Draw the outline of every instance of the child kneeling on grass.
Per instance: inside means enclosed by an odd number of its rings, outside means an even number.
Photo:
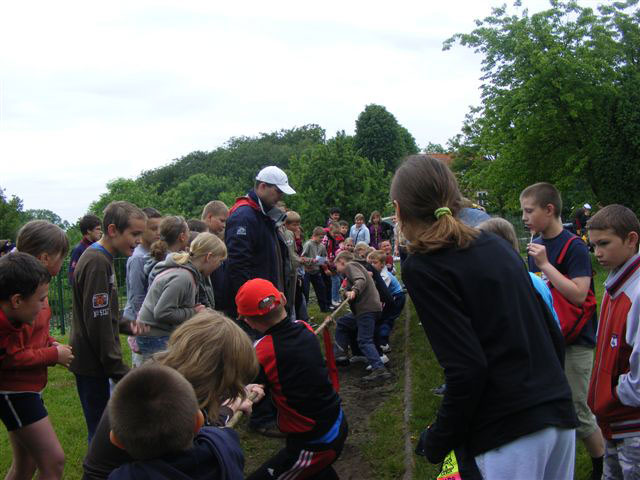
[[[140,311],[139,322],[150,326],[150,331],[146,334],[137,336],[137,343],[144,362],[148,360],[153,354],[164,349],[171,334],[177,326],[206,308],[197,301],[199,286],[217,268],[226,257],[226,246],[215,234],[204,232],[199,234],[192,243],[190,252],[169,253],[165,261],[158,263],[154,268],[155,275]]]
[[[594,248],[595,256],[599,263],[610,272],[606,281],[599,322],[595,360],[588,395],[588,405],[594,413],[605,438],[604,479],[623,479],[640,478],[640,275],[640,255],[637,250],[640,233],[640,224],[635,214],[629,209],[620,205],[610,205],[597,212],[587,223],[589,239]]]
[[[73,357],[69,347],[59,345],[49,335],[49,319],[52,313],[46,301],[52,270],[59,271],[61,262],[46,266],[46,257],[56,261],[56,255],[42,255],[40,261],[26,253],[17,252],[6,255],[0,259],[0,358],[2,365],[0,372],[0,418],[9,432],[9,439],[13,453],[12,463],[6,478],[17,479],[32,478],[37,468],[40,479],[61,479],[64,466],[64,453],[52,426],[42,399],[42,391],[47,383],[47,367],[57,363],[68,365]],[[56,238],[52,238],[52,243],[56,244]]]
[[[108,478],[112,480],[139,479],[160,479],[175,480],[198,479],[242,479],[244,458],[237,436],[232,430],[212,427],[203,427],[204,421],[193,387],[182,375],[172,368],[158,364],[150,364],[134,370],[124,377],[117,385],[108,406],[111,422],[111,442],[125,451],[136,460],[123,465],[112,471]]]
[[[518,254],[509,246],[492,235],[467,226],[457,218],[460,208],[461,196],[454,174],[441,162],[426,155],[412,155],[396,170],[390,191],[402,231],[408,242],[409,255],[402,265],[403,278],[435,355],[444,370],[447,388],[434,423],[423,431],[417,451],[433,463],[440,463],[450,451],[486,479],[531,479],[552,480],[573,478],[576,417],[569,386],[562,367],[562,340],[545,307],[534,293],[530,278]]]
[[[286,298],[268,280],[254,279],[245,283],[239,290],[235,299],[239,314],[249,326],[265,335],[254,344],[261,368],[257,382],[267,384],[278,413],[277,420],[278,428],[287,435],[286,446],[248,477],[249,480],[283,478],[338,479],[332,465],[340,455],[348,433],[347,422],[340,405],[341,401],[330,381],[318,340],[309,325],[301,321],[288,322],[285,307]]]

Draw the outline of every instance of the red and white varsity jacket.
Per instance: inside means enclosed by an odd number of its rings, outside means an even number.
[[[596,357],[588,395],[588,405],[594,413],[605,437],[609,440],[635,436],[640,436],[640,254],[636,254],[617,270],[611,272],[605,283],[606,291],[603,298],[598,329]]]

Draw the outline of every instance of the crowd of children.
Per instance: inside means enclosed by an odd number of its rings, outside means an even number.
[[[325,226],[315,226],[305,242],[301,216],[280,204],[283,193],[294,193],[283,171],[269,166],[257,175],[255,188],[230,209],[219,200],[207,203],[200,219],[187,220],[122,201],[111,202],[100,218],[89,214],[79,221],[83,240],[72,250],[68,276],[73,293],[73,314],[69,346],[50,337],[49,281],[59,272],[70,246],[62,229],[44,220],[29,221],[18,233],[15,252],[0,257],[0,418],[8,430],[13,456],[7,478],[61,479],[65,456],[42,399],[49,367],[60,363],[73,373],[87,428],[89,449],[83,463],[84,479],[183,478],[243,478],[244,460],[237,433],[225,427],[236,411],[251,413],[254,406],[274,422],[287,444],[248,477],[252,480],[278,478],[339,478],[333,467],[348,437],[348,423],[337,388],[324,359],[309,312],[311,284],[319,310],[328,314],[348,302],[350,312],[337,317],[333,353],[338,366],[364,364],[363,386],[390,380],[391,334],[409,293],[433,351],[444,370],[446,388],[436,419],[421,435],[415,452],[437,464],[454,451],[463,478],[573,479],[576,438],[582,441],[593,462],[593,478],[622,479],[640,478],[640,224],[634,212],[620,205],[606,206],[584,221],[595,259],[609,272],[598,322],[591,259],[587,245],[561,223],[562,200],[557,188],[547,183],[532,184],[520,193],[523,222],[532,233],[524,263],[513,226],[502,219],[468,211],[451,170],[430,156],[414,155],[402,162],[391,183],[394,221],[384,220],[379,211],[356,214],[351,227],[333,207]],[[121,315],[114,257],[128,256],[126,274],[127,301]],[[129,335],[134,370],[123,359],[119,334]],[[404,288],[396,276],[400,254]],[[259,250],[254,266],[245,256]],[[264,239],[273,244],[272,259]]]

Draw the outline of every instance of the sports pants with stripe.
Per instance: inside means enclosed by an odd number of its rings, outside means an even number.
[[[304,479],[333,480],[339,478],[332,465],[341,454],[348,432],[346,417],[342,422],[338,436],[330,443],[326,444],[304,443],[300,444],[287,438],[287,445],[249,476],[246,480],[259,480],[263,479],[270,480],[274,479],[281,480],[299,480]]]

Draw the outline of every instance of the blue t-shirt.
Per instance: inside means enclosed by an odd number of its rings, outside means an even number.
[[[590,288],[594,292],[594,286],[592,272],[592,265],[588,249],[585,243],[579,239],[573,241],[569,247],[560,267],[558,267],[557,259],[564,246],[574,235],[568,231],[563,229],[562,233],[555,237],[550,239],[544,239],[540,236],[532,241],[535,243],[545,245],[548,261],[556,268],[570,279],[581,277],[591,277]],[[576,340],[573,344],[594,347],[596,343],[597,315],[594,311],[593,316],[585,325]],[[546,283],[548,280],[541,272],[532,257],[528,257],[528,265],[530,272],[538,274]]]
[[[553,316],[555,321],[561,330],[561,326],[558,317],[553,305],[553,297],[549,288],[545,282],[537,275],[533,273],[529,272],[529,274],[532,280],[534,288],[538,291],[545,302],[549,308]]]

